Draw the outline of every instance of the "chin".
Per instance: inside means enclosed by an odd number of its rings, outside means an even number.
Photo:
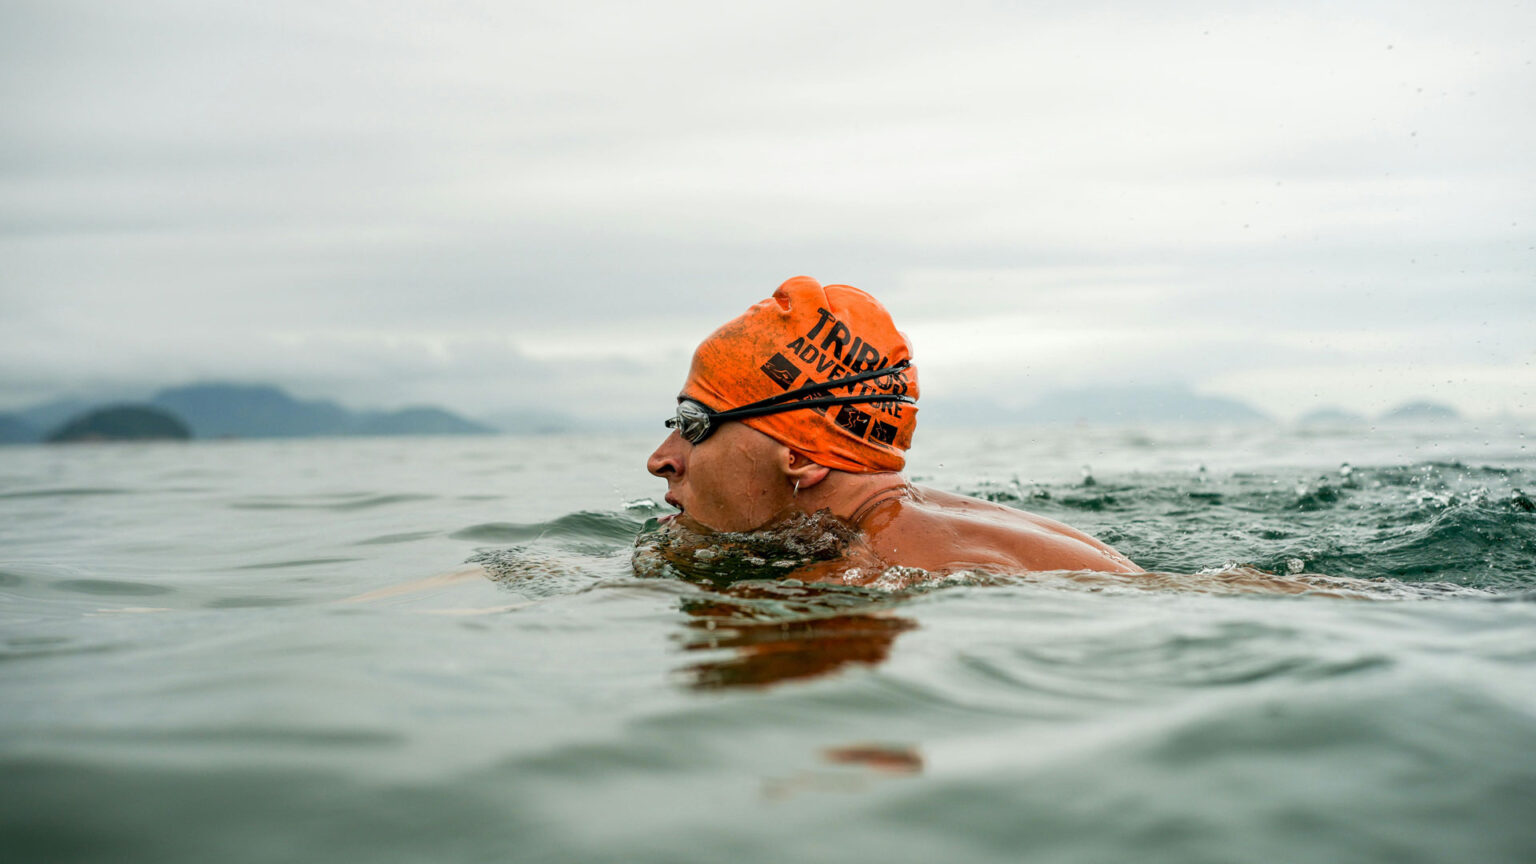
[[[751,526],[743,524],[735,524],[731,519],[713,519],[706,521],[691,513],[685,512],[678,514],[678,523],[686,526],[693,530],[705,533],[739,533],[754,530],[756,526]]]

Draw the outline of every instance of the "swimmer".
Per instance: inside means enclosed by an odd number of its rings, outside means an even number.
[[[893,568],[915,568],[935,577],[964,570],[1009,573],[1041,571],[1145,572],[1110,546],[1056,521],[997,504],[913,485],[901,473],[916,424],[918,380],[909,342],[876,299],[856,288],[796,277],[708,337],[696,350],[666,438],[648,459],[648,472],[668,482],[666,501],[680,511],[663,519],[695,532],[751,532],[806,514],[827,513],[853,526],[858,538],[841,558],[793,574],[800,579],[866,585]]]

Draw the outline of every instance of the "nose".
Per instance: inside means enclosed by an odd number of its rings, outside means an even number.
[[[649,457],[647,464],[647,471],[657,477],[679,477],[683,474],[685,460],[684,451],[685,443],[679,433],[674,430],[668,436]]]

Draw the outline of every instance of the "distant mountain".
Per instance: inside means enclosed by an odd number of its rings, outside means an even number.
[[[577,431],[584,425],[572,416],[560,413],[536,410],[519,410],[502,412],[482,417],[483,422],[503,432],[518,435],[540,435],[559,434]]]
[[[331,400],[299,400],[277,387],[260,384],[205,382],[163,389],[138,408],[168,413],[186,426],[193,438],[239,437],[244,438],[301,437],[319,436],[438,435],[496,434],[496,429],[433,406],[418,406],[395,411],[354,412]],[[64,420],[77,417],[101,406],[77,399],[54,401],[0,415],[0,443],[18,443],[41,440],[39,429],[57,428]]]
[[[208,382],[166,389],[153,396],[153,403],[185,418],[197,437],[241,437],[250,438],[336,436],[493,434],[496,430],[433,406],[419,406],[391,412],[353,412],[331,400],[298,400],[279,388],[267,385]]]
[[[1236,424],[1274,422],[1270,416],[1239,400],[1195,393],[1182,385],[1135,387],[1087,387],[1052,392],[1023,407],[1006,407],[988,399],[969,397],[924,397],[920,402],[920,427],[963,427],[1029,424],[1056,424],[1085,423],[1106,425],[1187,423]]]
[[[1298,419],[1298,423],[1302,425],[1360,425],[1369,421],[1366,416],[1337,407],[1325,407],[1308,412]]]
[[[1384,422],[1454,422],[1462,419],[1455,409],[1445,404],[1425,401],[1418,401],[1401,405],[1383,414],[1380,419]]]
[[[0,444],[10,444],[33,443],[41,440],[42,436],[36,427],[22,419],[18,414],[0,414]]]
[[[1059,391],[1048,394],[1022,411],[1022,419],[1033,422],[1058,423],[1082,422],[1091,423],[1219,423],[1228,424],[1269,422],[1272,418],[1244,402],[1226,397],[1197,394],[1182,386],[1127,387],[1093,387]]]
[[[365,435],[476,435],[493,434],[498,430],[463,418],[441,409],[430,407],[414,407],[393,412],[368,414],[358,418],[354,434]]]
[[[355,422],[352,413],[330,400],[300,401],[273,386],[223,383],[201,383],[159,391],[151,400],[153,404],[168,409],[185,419],[198,438],[235,437],[289,437],[343,435],[351,432]]]
[[[129,396],[120,395],[93,401],[76,398],[57,399],[29,406],[12,412],[16,416],[38,431],[38,441],[42,438],[42,430],[54,430],[65,422],[103,404],[137,403],[142,401],[142,393]]]
[[[49,434],[46,440],[51,443],[65,443],[95,441],[146,440],[185,440],[191,438],[191,432],[185,423],[170,413],[156,407],[147,405],[118,405],[93,410],[70,420]]]

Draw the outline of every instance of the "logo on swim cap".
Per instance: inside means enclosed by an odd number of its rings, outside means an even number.
[[[837,424],[858,437],[864,437],[869,425],[871,416],[850,405],[843,405],[836,418]]]
[[[801,370],[781,354],[775,353],[760,369],[782,389],[789,390],[801,373]]]

